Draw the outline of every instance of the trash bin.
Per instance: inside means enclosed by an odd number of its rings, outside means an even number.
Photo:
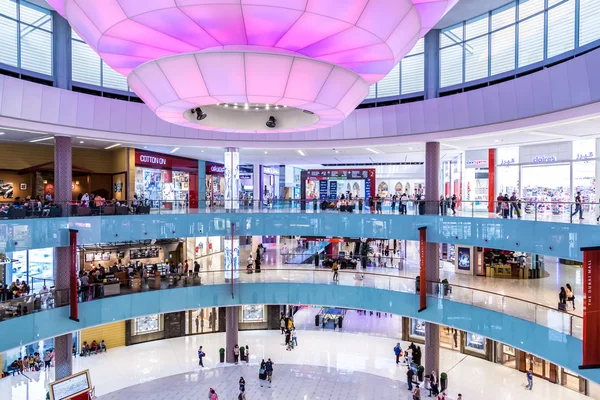
[[[315,315],[315,326],[318,327],[319,327],[319,315],[317,315],[319,314]]]
[[[420,291],[420,276],[417,276],[415,279],[415,289],[416,293],[419,293]]]

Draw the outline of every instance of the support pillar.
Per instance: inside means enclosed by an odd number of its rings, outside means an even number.
[[[228,363],[234,363],[234,355],[233,351],[236,344],[239,345],[238,340],[238,332],[239,328],[238,324],[239,320],[239,306],[226,307],[226,344],[225,361]]]
[[[53,29],[53,33],[52,37],[53,41],[53,75],[55,78],[55,83],[56,87],[67,90],[71,90],[72,86],[72,72],[71,27],[66,19],[65,19],[56,12],[52,12]]]
[[[440,142],[427,142],[425,152],[425,174],[426,206],[425,210],[427,215],[439,215],[439,201],[440,189],[439,185],[440,169]],[[439,326],[431,323],[425,323],[425,355],[424,360],[425,374],[431,374],[434,370],[439,376],[439,355],[440,351],[439,336]],[[429,283],[439,281],[439,247],[438,243],[426,242],[426,272],[427,288],[428,294],[440,287],[436,284],[433,285]]]
[[[198,163],[198,209],[205,209],[207,204],[206,179],[206,162],[199,160]]]
[[[253,210],[257,210],[261,208],[261,198],[262,186],[261,188],[262,182],[262,169],[260,164],[253,164]]]
[[[438,97],[440,77],[439,62],[439,53],[440,33],[440,29],[432,29],[424,36],[425,64],[425,99],[430,99]]]
[[[63,209],[63,215],[68,215],[68,203],[72,198],[72,154],[71,137],[55,137],[54,152],[54,201]],[[56,307],[64,306],[69,304],[69,294],[72,263],[70,247],[54,247],[54,277],[56,293],[55,298]],[[68,334],[54,337],[55,345],[55,379],[60,379],[72,374],[72,334]]]
[[[225,208],[228,211],[234,211],[239,209],[239,150],[236,148],[226,148],[224,156],[225,192],[224,196]],[[235,231],[234,225],[230,223],[227,227],[227,231],[224,240],[224,263],[225,277],[226,281],[238,279],[239,277],[240,252],[239,243],[239,237]]]

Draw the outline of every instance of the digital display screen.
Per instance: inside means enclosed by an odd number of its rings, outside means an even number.
[[[471,261],[470,248],[461,247],[457,247],[457,259],[458,269],[461,270],[469,271],[471,268]]]

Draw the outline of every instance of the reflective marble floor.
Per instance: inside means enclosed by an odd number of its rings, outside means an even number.
[[[252,399],[288,397],[263,397],[256,387],[258,366],[261,359],[270,358],[275,362],[274,389],[281,386],[281,391],[293,388],[294,399],[354,399],[342,387],[347,376],[369,389],[382,387],[379,399],[404,399],[406,379],[406,368],[395,364],[393,349],[398,339],[342,332],[301,330],[298,334],[298,347],[292,351],[285,351],[283,336],[277,331],[240,331],[240,344],[250,348],[250,363],[242,372],[232,369],[231,373],[218,364],[218,349],[225,344],[225,334],[210,334],[164,340],[111,349],[107,353],[74,360],[74,371],[89,369],[98,396],[110,395],[105,399],[127,399],[147,398],[136,389],[127,389],[123,398],[118,391],[137,384],[147,385],[152,381],[152,392],[163,397],[147,397],[151,399],[171,399],[206,398],[208,387],[217,386],[225,393],[235,393],[235,384],[241,373],[252,386],[248,398]],[[587,398],[568,389],[539,379],[535,379],[533,392],[525,392],[525,375],[507,367],[445,349],[441,349],[441,372],[448,372],[450,384],[448,393],[451,399],[456,399],[458,393],[462,393],[464,399],[545,399],[562,400]],[[47,382],[53,380],[53,371],[29,373],[31,381],[21,376],[0,379],[0,397],[18,400],[38,400],[44,398]],[[315,391],[315,377],[303,367],[321,367],[328,372],[328,377],[319,377],[316,387],[321,388],[330,381],[336,388],[323,397],[323,391]],[[204,369],[198,368],[197,349],[201,344],[207,354]],[[364,393],[367,400],[370,392],[361,390],[356,393]],[[226,395],[221,400],[236,399]],[[385,393],[393,393],[390,397],[381,397]],[[295,381],[286,383],[285,376]],[[272,390],[278,395],[285,392]],[[406,349],[408,342],[401,345]],[[227,370],[237,367],[227,366]],[[389,379],[397,382],[389,384]],[[179,393],[175,398],[171,393]]]

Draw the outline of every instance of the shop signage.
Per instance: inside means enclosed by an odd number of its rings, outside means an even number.
[[[600,367],[600,341],[597,340],[597,336],[600,331],[600,295],[593,293],[594,289],[600,288],[600,273],[598,269],[600,266],[600,247],[582,248],[584,260],[583,262],[584,278],[583,303],[583,364],[580,369]]]
[[[534,163],[548,163],[557,161],[557,158],[554,156],[537,156],[532,159],[533,164]]]
[[[487,164],[488,162],[488,160],[466,160],[466,166],[483,166]]]
[[[240,179],[244,179],[249,180],[247,179],[252,179],[252,175],[250,174],[240,174],[239,177]]]
[[[371,189],[371,179],[366,179],[365,182],[365,198],[371,197],[372,196]]]
[[[268,167],[263,167],[263,174],[272,175],[279,175],[279,170],[278,168]]]
[[[498,165],[504,166],[514,164],[516,163],[516,161],[514,157],[509,159],[504,159],[500,160],[500,164]]]
[[[206,163],[205,171],[207,175],[224,175],[225,169],[225,168],[223,164],[211,163]]]
[[[198,168],[198,161],[196,160],[178,157],[156,153],[146,152],[135,150],[135,163],[137,166],[141,166],[160,169],[168,169],[193,172],[196,172]]]
[[[584,160],[593,159],[594,157],[594,152],[590,152],[592,151],[585,153],[578,153],[575,159],[578,160]]]

